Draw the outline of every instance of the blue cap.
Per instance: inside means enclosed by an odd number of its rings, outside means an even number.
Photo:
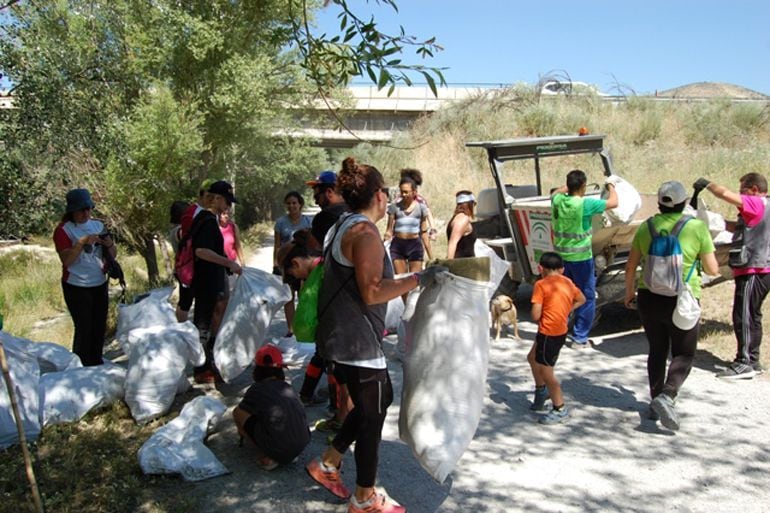
[[[313,187],[320,185],[335,185],[337,176],[335,172],[328,170],[322,172],[313,180],[306,182],[306,185]]]
[[[94,208],[94,204],[88,189],[73,189],[68,192],[66,196],[66,212],[67,214],[90,208]]]

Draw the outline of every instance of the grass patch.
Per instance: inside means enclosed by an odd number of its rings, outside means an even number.
[[[104,410],[90,413],[78,422],[47,427],[38,441],[31,445],[34,469],[46,512],[85,513],[95,512],[128,513],[140,510],[154,512],[192,511],[194,506],[185,495],[186,486],[179,486],[181,480],[158,476],[144,476],[138,463],[137,451],[159,425],[160,420],[142,427],[134,422],[126,405],[121,401]],[[33,510],[21,450],[16,446],[0,453],[0,488],[2,495],[3,511],[24,512]],[[163,422],[170,420],[174,415],[164,417]]]

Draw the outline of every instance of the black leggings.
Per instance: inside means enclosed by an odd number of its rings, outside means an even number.
[[[672,316],[678,297],[669,297],[656,294],[641,288],[638,293],[638,310],[649,345],[649,353],[647,363],[648,377],[651,397],[654,398],[662,392],[674,399],[689,374],[693,364],[696,349],[699,330],[699,324],[687,331],[677,328],[672,321]],[[672,359],[666,375],[666,364],[670,348]]]
[[[74,332],[72,352],[79,356],[84,366],[91,366],[103,364],[102,355],[105,337],[108,308],[108,285],[106,281],[103,285],[92,287],[81,287],[62,282],[63,293],[65,302],[73,320],[74,326]]]
[[[393,390],[387,369],[371,369],[335,363],[335,374],[339,373],[346,383],[354,407],[347,416],[340,431],[334,439],[331,445],[342,454],[355,442],[356,483],[360,488],[373,487],[375,483],[378,463],[378,453],[382,430],[387,410],[393,399]]]

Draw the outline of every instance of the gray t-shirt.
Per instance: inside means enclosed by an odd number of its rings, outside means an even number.
[[[302,215],[297,223],[294,225],[288,215],[284,215],[277,220],[275,224],[275,230],[280,236],[281,245],[291,241],[294,232],[305,229],[310,229],[312,224],[311,216]]]
[[[395,215],[395,222],[393,230],[395,234],[419,234],[421,223],[423,218],[427,217],[428,213],[428,208],[422,203],[415,200],[411,204],[412,208],[411,212],[404,211],[400,201],[392,204],[388,207],[388,215]]]

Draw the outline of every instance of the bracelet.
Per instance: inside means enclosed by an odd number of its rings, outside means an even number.
[[[414,278],[414,279],[418,286],[420,282],[420,280],[419,273],[413,273],[412,272],[411,277]]]

